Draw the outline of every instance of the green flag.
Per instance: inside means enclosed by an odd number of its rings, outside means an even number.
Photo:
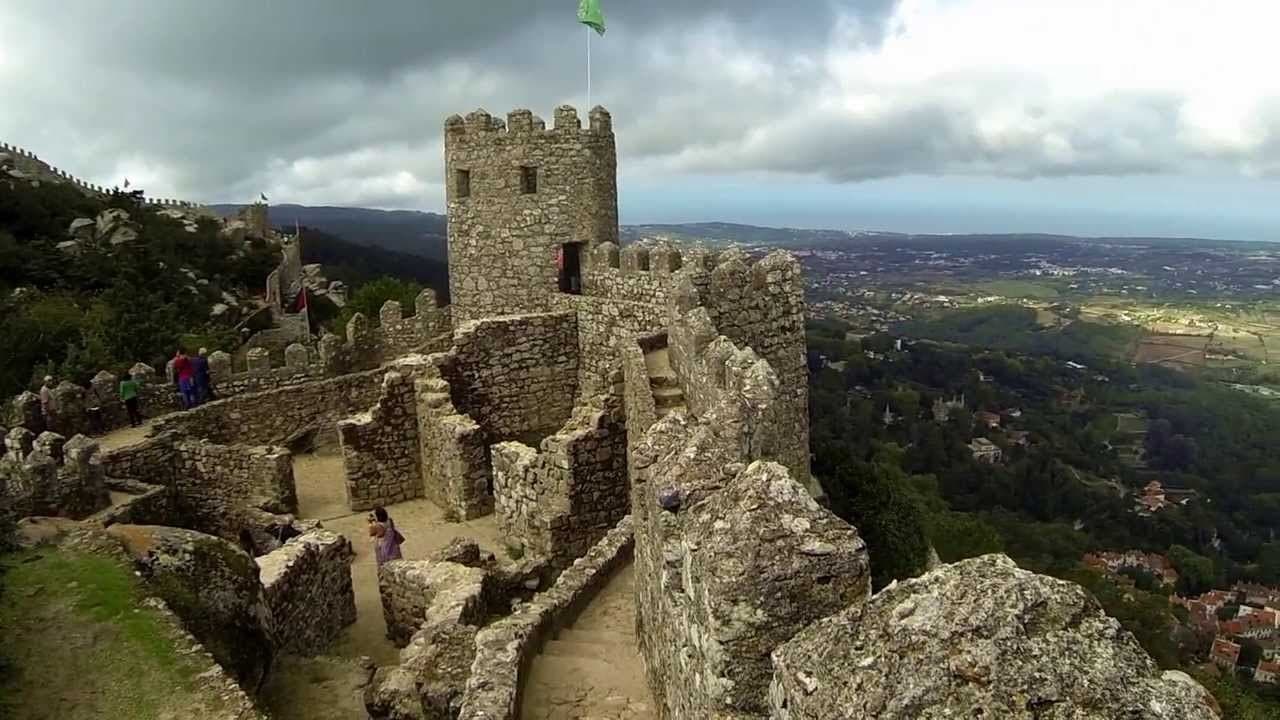
[[[606,30],[604,17],[600,4],[600,0],[580,0],[578,15],[578,21],[592,28],[599,34],[603,36]]]

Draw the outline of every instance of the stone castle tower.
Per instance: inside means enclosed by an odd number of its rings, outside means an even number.
[[[618,225],[615,142],[610,113],[598,106],[590,112],[589,125],[584,129],[575,109],[564,105],[556,110],[553,129],[527,110],[511,111],[505,123],[483,111],[448,118],[445,127],[445,141],[450,287],[455,317],[461,320],[510,314],[548,311],[552,295],[580,290],[580,268],[593,246],[618,242]]]

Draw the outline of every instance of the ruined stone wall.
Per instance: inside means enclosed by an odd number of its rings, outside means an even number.
[[[576,315],[570,313],[511,316],[463,323],[454,334],[454,346],[440,366],[443,377],[450,385],[453,403],[459,410],[475,419],[488,433],[492,442],[554,431],[571,415],[577,390],[578,346]]]
[[[313,530],[290,540],[281,548],[257,558],[264,599],[271,612],[274,644],[278,650],[304,655],[320,654],[349,625],[357,619],[350,565],[355,557],[350,541],[340,535],[323,530]]]
[[[215,445],[206,441],[179,441],[176,445],[173,487],[178,508],[182,515],[196,519],[190,524],[205,532],[227,538],[235,538],[241,525],[236,515],[244,508],[255,508],[275,513],[292,513],[297,511],[297,500],[291,454],[283,448]]]
[[[103,453],[101,461],[105,474],[112,478],[168,487],[176,524],[236,541],[240,530],[250,521],[246,515],[252,508],[277,513],[296,512],[296,493],[290,453],[282,448],[224,445],[180,439],[177,433],[167,432],[135,444]]]
[[[460,520],[467,520],[490,514],[494,506],[489,445],[486,432],[470,416],[460,413],[453,404],[448,383],[439,378],[422,378],[416,382],[418,429],[424,494],[448,515]]]
[[[555,307],[576,313],[578,323],[578,398],[580,402],[607,390],[610,375],[618,368],[617,348],[622,341],[635,335],[649,333],[661,328],[667,317],[663,307],[646,303],[618,301],[591,296],[560,295],[554,302]]]
[[[522,543],[527,550],[563,568],[581,556],[628,512],[629,492],[626,464],[626,432],[621,396],[600,396],[593,405],[581,406],[561,431],[543,440],[538,450],[518,442],[502,443],[492,446],[493,491],[499,528],[507,539]]]
[[[480,109],[464,118],[454,115],[445,122],[445,138],[450,290],[456,321],[511,314],[548,311],[548,298],[559,292],[556,253],[563,243],[583,243],[585,250],[598,243],[618,241],[616,151],[610,114],[599,106],[590,112],[589,128],[583,129],[575,109],[564,105],[556,110],[553,130],[525,109],[511,112],[505,124]]]
[[[109,503],[104,471],[96,443],[80,434],[68,441],[58,434],[46,431],[37,437],[24,428],[14,428],[4,437],[5,451],[0,458],[0,495],[14,517],[40,515],[85,518],[106,507]]]
[[[154,485],[172,486],[175,467],[175,459],[177,437],[175,433],[163,433],[142,441],[101,453],[101,459],[106,475],[111,478],[134,480]]]
[[[375,369],[344,376],[261,392],[244,394],[206,404],[190,411],[174,414],[158,419],[155,424],[156,432],[174,431],[185,437],[200,438],[223,444],[253,444],[262,445],[285,444],[304,432],[332,430],[340,420],[368,409],[376,403],[385,370]]]
[[[380,395],[376,404],[365,412],[339,422],[338,431],[346,477],[346,493],[351,511],[361,511],[405,501],[422,496],[424,492],[414,380],[393,370],[384,376]]]
[[[799,263],[790,253],[776,251],[749,266],[741,254],[729,252],[722,255],[712,275],[709,289],[699,294],[718,332],[740,346],[748,346],[773,366],[780,383],[780,392],[775,405],[773,422],[780,432],[774,440],[777,444],[769,453],[790,469],[799,481],[809,482],[808,389],[802,269]]]

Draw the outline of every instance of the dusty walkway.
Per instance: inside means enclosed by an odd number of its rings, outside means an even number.
[[[299,501],[299,516],[306,519],[319,519],[327,529],[342,534],[351,540],[356,554],[352,572],[356,598],[357,620],[329,650],[329,654],[352,658],[366,655],[379,665],[398,664],[398,649],[386,639],[372,546],[368,538],[367,512],[352,513],[347,506],[344,487],[345,477],[341,458],[336,449],[322,449],[313,454],[294,456],[294,469]],[[474,538],[484,549],[495,552],[501,551],[499,536],[493,516],[463,523],[447,523],[441,510],[427,500],[416,500],[388,507],[389,513],[407,540],[402,549],[406,559],[424,559],[456,537]]]
[[[151,421],[148,420],[138,427],[128,427],[115,430],[95,439],[103,452],[116,449],[137,443],[145,439],[151,428]]]
[[[525,720],[645,720],[656,718],[634,634],[634,569],[630,565],[617,573],[592,601],[570,628],[563,629],[556,639],[549,641],[532,663],[524,687],[521,717]]]

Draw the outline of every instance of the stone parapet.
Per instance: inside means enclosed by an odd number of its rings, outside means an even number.
[[[80,434],[68,441],[61,436],[47,431],[36,436],[24,428],[14,428],[4,437],[5,453],[0,458],[0,497],[15,517],[36,515],[86,518],[109,505],[105,474],[97,443]]]

